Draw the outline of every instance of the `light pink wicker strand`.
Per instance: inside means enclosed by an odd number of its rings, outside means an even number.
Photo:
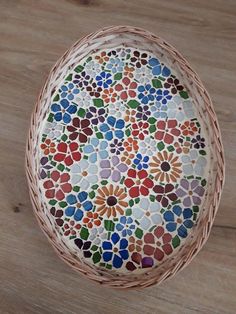
[[[200,250],[208,238],[218,207],[224,182],[225,167],[223,150],[220,131],[215,112],[210,98],[197,74],[193,71],[187,61],[172,46],[153,34],[142,29],[129,26],[116,26],[104,28],[83,38],[74,44],[61,58],[51,70],[47,80],[41,91],[31,118],[31,122],[26,151],[26,171],[30,194],[35,214],[41,228],[44,232],[60,257],[71,266],[85,275],[89,278],[101,284],[115,288],[141,288],[161,283],[164,280],[173,276],[180,270],[190,263],[193,258]],[[109,44],[109,38],[114,41],[113,35],[123,35],[130,34],[135,38],[137,35],[147,42],[154,44],[162,49],[163,55],[166,54],[172,59],[172,64],[179,67],[184,75],[182,79],[186,81],[192,87],[189,91],[190,96],[198,103],[201,112],[200,114],[207,131],[211,134],[211,144],[216,160],[214,171],[214,181],[209,184],[209,189],[203,209],[204,213],[201,217],[198,222],[197,230],[187,243],[181,248],[175,256],[165,261],[163,266],[152,269],[141,275],[135,276],[129,276],[115,275],[87,264],[65,249],[66,245],[59,241],[53,225],[49,223],[50,219],[45,219],[45,214],[40,197],[40,189],[38,183],[38,178],[34,163],[36,156],[36,146],[39,141],[39,127],[46,114],[44,106],[51,97],[56,87],[55,82],[64,77],[68,70],[72,69],[74,65],[70,60],[73,61],[73,54],[76,55],[79,48],[84,47],[85,51],[89,48],[91,41],[99,42],[107,38],[103,43],[104,45]],[[210,186],[214,187],[211,192]],[[97,51],[93,49],[92,52]]]

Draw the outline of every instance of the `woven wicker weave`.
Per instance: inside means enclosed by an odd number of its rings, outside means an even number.
[[[187,61],[170,45],[160,38],[144,30],[128,26],[117,26],[102,29],[83,38],[74,44],[62,57],[52,69],[40,94],[33,112],[26,151],[26,171],[31,199],[37,220],[58,254],[63,260],[89,278],[101,284],[115,288],[141,288],[160,283],[164,280],[171,277],[188,264],[199,251],[207,240],[217,211],[224,182],[224,158],[220,130],[211,100],[198,76],[191,68]],[[40,127],[47,114],[52,96],[67,75],[83,58],[103,49],[115,48],[120,46],[129,47],[151,52],[162,59],[170,68],[174,68],[179,74],[182,82],[197,107],[199,117],[209,142],[209,156],[211,164],[206,194],[201,209],[201,213],[196,224],[193,228],[185,243],[176,254],[167,259],[157,267],[151,268],[139,274],[121,274],[106,270],[87,263],[70,250],[65,242],[59,238],[54,225],[51,220],[41,197],[42,191],[39,183],[37,150],[40,140]]]

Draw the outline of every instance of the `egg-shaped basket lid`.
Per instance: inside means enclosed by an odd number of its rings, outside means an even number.
[[[224,159],[218,122],[210,99],[198,76],[183,57],[171,45],[146,30],[127,26],[117,26],[102,29],[83,38],[73,45],[53,67],[41,92],[32,116],[26,155],[26,169],[31,199],[39,224],[62,259],[89,278],[107,286],[122,288],[144,287],[160,282],[173,275],[191,261],[207,239],[217,210],[224,180]]]

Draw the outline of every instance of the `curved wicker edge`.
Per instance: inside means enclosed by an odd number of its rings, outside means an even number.
[[[141,288],[150,286],[154,284],[158,284],[174,275],[190,263],[193,258],[200,250],[207,240],[217,211],[224,182],[225,172],[225,162],[220,131],[217,119],[212,102],[199,77],[191,68],[187,61],[180,55],[176,49],[162,39],[149,32],[142,29],[129,26],[115,26],[104,28],[96,32],[84,37],[73,45],[57,62],[51,70],[47,79],[39,95],[36,105],[32,114],[26,150],[25,166],[31,201],[34,209],[35,214],[41,228],[44,232],[59,256],[67,263],[76,270],[81,272],[89,278],[101,284],[115,288]],[[213,143],[215,146],[217,158],[217,166],[214,185],[215,189],[214,193],[204,218],[204,225],[199,233],[195,242],[191,247],[187,247],[188,252],[182,253],[181,258],[174,262],[170,267],[158,274],[154,272],[150,271],[143,275],[132,279],[117,276],[117,279],[106,271],[99,271],[94,267],[89,266],[71,254],[65,251],[58,239],[52,225],[45,221],[44,215],[42,215],[43,209],[43,205],[39,197],[39,190],[37,176],[34,163],[35,149],[34,144],[39,135],[38,132],[40,117],[42,118],[43,96],[47,93],[51,96],[52,92],[50,89],[50,80],[56,72],[58,68],[62,66],[72,51],[79,47],[87,44],[90,39],[97,39],[114,34],[123,34],[130,33],[139,35],[159,46],[171,55],[185,73],[187,77],[196,88],[203,101],[205,106],[205,110],[210,122],[213,134]]]

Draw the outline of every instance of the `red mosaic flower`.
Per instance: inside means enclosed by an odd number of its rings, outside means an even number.
[[[174,192],[175,188],[173,184],[166,184],[165,186],[161,185],[155,185],[153,189],[153,191],[157,194],[156,196],[156,200],[161,203],[163,207],[167,207],[169,205],[169,201],[175,201],[177,200],[177,196]]]
[[[149,123],[148,122],[144,122],[140,121],[140,122],[132,124],[132,135],[137,137],[141,140],[144,140],[145,135],[148,135],[149,133],[149,129],[148,131],[149,125]]]
[[[79,230],[81,228],[81,224],[77,223],[76,224],[74,220],[70,220],[70,221],[65,223],[63,227],[64,229],[64,235],[67,236],[71,235],[74,236],[76,235],[76,230]]]
[[[157,130],[155,134],[155,138],[160,141],[162,141],[162,140],[167,144],[172,144],[174,140],[174,136],[179,136],[181,132],[179,132],[181,131],[177,128],[178,124],[177,120],[173,119],[174,120],[162,121],[158,121],[156,127],[157,125]]]
[[[171,245],[172,237],[170,233],[165,232],[165,229],[161,226],[157,226],[153,233],[148,233],[144,236],[144,240],[145,244],[143,249],[145,254],[149,256],[153,255],[156,260],[160,261],[164,258],[165,254],[170,255],[173,251],[173,249]]]
[[[181,128],[182,134],[185,136],[193,136],[198,130],[197,126],[196,126],[195,122],[187,121],[183,123],[180,128]]]
[[[69,183],[68,182],[70,178],[70,175],[67,173],[60,174],[60,172],[56,170],[51,172],[51,177],[49,180],[45,181],[43,185],[46,191],[45,192],[45,196],[50,199],[55,198],[60,201],[65,198],[65,194],[63,193],[67,193],[71,192],[72,188],[71,184]]]
[[[105,103],[109,103],[110,102],[114,103],[116,100],[117,94],[114,90],[113,88],[107,88],[109,89],[104,89],[102,97]]]
[[[138,197],[140,194],[146,196],[149,194],[149,189],[151,189],[154,185],[153,181],[149,178],[148,179],[148,174],[146,170],[143,170],[137,171],[133,169],[129,169],[127,175],[128,175],[128,179],[127,177],[124,182],[126,186],[129,190],[129,193],[130,197]]]
[[[124,77],[122,80],[122,84],[118,84],[115,86],[115,90],[119,92],[120,92],[120,97],[122,100],[126,100],[128,97],[133,98],[137,95],[136,94],[135,90],[137,87],[137,83],[135,82],[131,82],[131,81],[128,77]]]
[[[68,144],[62,142],[57,145],[57,149],[58,153],[55,154],[54,159],[56,161],[60,162],[64,162],[66,166],[68,166],[72,165],[74,161],[79,161],[81,158],[81,153],[77,150],[79,149],[79,145],[75,142]]]
[[[67,126],[67,130],[72,133],[69,136],[70,140],[74,140],[78,138],[79,142],[84,143],[88,142],[87,141],[87,137],[91,135],[92,135],[93,131],[92,130],[89,126],[90,126],[90,120],[88,119],[79,119],[78,117],[74,117],[72,121],[72,125]]]

